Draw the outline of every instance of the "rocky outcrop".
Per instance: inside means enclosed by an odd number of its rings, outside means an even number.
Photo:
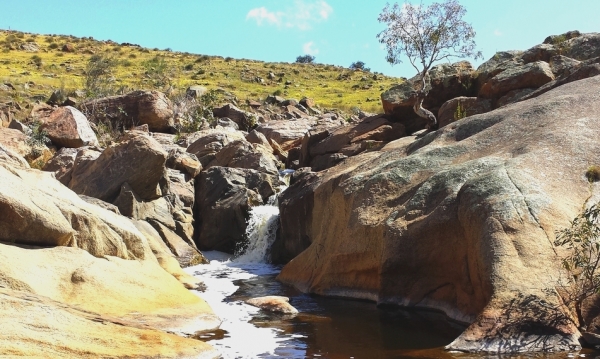
[[[171,102],[163,93],[156,91],[135,91],[124,95],[114,96],[97,99],[83,103],[80,107],[81,111],[94,123],[105,121],[109,121],[115,128],[123,128],[127,129],[144,124],[148,125],[150,131],[161,132],[169,132],[174,128],[173,111],[173,106]]]
[[[391,122],[382,115],[367,117],[354,124],[348,124],[331,129],[324,127],[319,127],[308,132],[301,143],[300,152],[299,167],[309,166],[315,171],[320,171],[332,167],[346,158],[353,156],[368,150],[374,150],[389,142],[405,135],[405,129],[403,124]]]
[[[429,92],[423,104],[424,107],[436,113],[441,105],[445,102],[453,98],[461,96],[472,96],[475,90],[473,74],[473,69],[470,63],[464,61],[451,64],[442,64],[433,67],[426,78],[426,87]],[[381,98],[384,111],[393,118],[399,121],[401,120],[406,129],[407,133],[412,133],[423,128],[426,121],[414,114],[413,109],[416,99],[416,86],[420,86],[420,78],[416,76],[382,93]]]
[[[0,145],[4,146],[17,154],[24,157],[29,155],[32,149],[27,140],[28,136],[18,130],[4,127],[0,127]]]
[[[543,61],[538,61],[533,63],[522,65],[517,65],[508,67],[497,75],[493,77],[487,82],[483,84],[479,92],[479,97],[490,98],[498,98],[513,90],[528,88],[537,88],[555,79],[554,75],[548,63]]]
[[[303,245],[308,247],[286,265],[278,278],[304,291],[318,294],[368,299],[384,304],[430,308],[444,311],[450,318],[470,324],[464,333],[447,347],[451,350],[501,352],[511,351],[570,350],[578,347],[579,332],[555,290],[562,270],[553,241],[555,231],[568,226],[590,195],[590,186],[584,175],[589,165],[597,161],[595,155],[599,150],[600,76],[562,85],[534,99],[516,103],[488,113],[471,116],[419,139],[405,138],[389,144],[381,152],[369,152],[352,157],[332,169],[316,174],[314,179],[300,180],[289,188],[299,198],[281,202],[281,248],[299,250]],[[295,203],[298,212],[285,208]],[[302,234],[287,237],[293,230]]]
[[[98,141],[95,134],[91,128],[86,117],[78,110],[70,106],[56,108],[49,116],[44,118],[39,130],[46,131],[48,137],[55,146],[64,147],[76,148],[89,145],[92,146],[98,146]]]
[[[278,160],[272,155],[272,150],[270,146],[268,148],[258,144],[252,144],[244,140],[237,140],[230,143],[224,147],[216,154],[214,159],[207,167],[217,166],[224,167],[252,169],[261,172],[277,175],[278,171]]]
[[[492,100],[475,97],[458,97],[445,102],[440,108],[437,115],[437,118],[440,128],[445,126],[452,122],[465,117],[488,112],[492,110]]]
[[[309,119],[305,118],[306,119],[293,120],[295,121],[286,120],[270,121],[264,124],[259,125],[256,130],[264,135],[266,138],[274,141],[281,145],[301,139],[306,134],[310,128],[316,124],[316,120]]]

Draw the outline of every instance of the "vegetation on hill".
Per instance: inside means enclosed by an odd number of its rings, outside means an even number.
[[[0,30],[0,84],[6,84],[0,92],[0,100],[11,98],[16,101],[47,100],[54,90],[62,89],[67,95],[84,88],[90,59],[100,57],[113,61],[115,65],[110,77],[110,90],[115,93],[122,93],[137,89],[157,89],[173,95],[192,85],[201,85],[211,89],[219,89],[237,99],[241,104],[246,100],[262,100],[273,93],[288,98],[310,97],[315,99],[317,104],[323,108],[335,108],[348,111],[357,108],[367,112],[380,112],[380,93],[403,80],[360,69],[352,69],[331,65],[311,63],[271,63],[242,59],[236,59],[147,48],[133,44],[94,40],[91,36],[82,38],[62,35],[43,35],[4,30]]]

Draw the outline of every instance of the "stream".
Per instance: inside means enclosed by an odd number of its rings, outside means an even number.
[[[196,293],[206,300],[223,322],[218,330],[197,335],[197,339],[208,342],[220,351],[223,359],[252,358],[286,358],[290,359],[319,358],[338,359],[449,358],[547,358],[586,357],[584,352],[571,354],[496,356],[450,353],[442,349],[464,330],[464,326],[448,321],[443,314],[431,311],[411,311],[399,309],[380,309],[372,302],[312,296],[280,283],[275,279],[282,267],[267,263],[269,248],[275,238],[278,222],[278,208],[274,205],[252,207],[247,231],[248,245],[242,255],[236,257],[222,252],[203,252],[211,263],[185,268],[187,272],[202,279],[207,287],[206,292]],[[246,299],[269,295],[289,296],[291,304],[301,312],[295,316],[269,313],[244,303]],[[593,353],[588,353],[587,357],[594,357]]]

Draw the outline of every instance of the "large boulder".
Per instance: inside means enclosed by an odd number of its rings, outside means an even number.
[[[42,246],[67,246],[81,248],[98,257],[108,255],[124,258],[146,258],[151,254],[148,244],[127,219],[107,210],[88,203],[54,179],[51,173],[10,166],[5,163],[0,163],[0,177],[2,184],[0,188],[0,241]]]
[[[598,198],[598,188],[590,185],[584,174],[591,164],[597,163],[600,131],[600,77],[594,77],[561,86],[534,99],[519,102],[485,114],[474,115],[416,140],[402,139],[382,152],[368,152],[351,158],[310,181],[299,181],[290,187],[297,195],[313,198],[295,200],[306,213],[281,210],[282,234],[292,232],[284,227],[292,221],[303,236],[280,237],[282,241],[303,241],[278,247],[298,250],[302,243],[309,246],[283,268],[278,279],[304,291],[324,295],[369,299],[379,303],[441,310],[451,318],[468,324],[468,328],[447,348],[452,350],[497,352],[553,350],[562,351],[577,349],[579,333],[571,315],[555,289],[566,276],[561,265],[562,248],[554,248],[554,232],[568,226],[590,197]],[[315,189],[304,191],[294,186],[306,187],[315,184]]]
[[[454,121],[458,120],[462,118],[491,111],[492,107],[491,100],[474,97],[459,97],[446,101],[440,108],[437,117],[439,124],[439,129]]]
[[[219,352],[207,344],[197,340],[163,332],[152,328],[111,316],[88,312],[53,300],[41,295],[3,288],[0,288],[0,299],[3,304],[0,308],[0,324],[3,328],[3,334],[0,338],[0,347],[5,355],[12,357],[71,359],[72,358],[104,358],[127,359],[155,357],[178,359],[184,357],[215,359],[220,357]]]
[[[539,61],[523,65],[514,62],[514,66],[510,66],[492,78],[482,86],[479,92],[479,97],[490,98],[498,98],[513,90],[528,88],[537,88],[555,79],[549,64],[543,61]]]
[[[60,181],[63,185],[67,186],[71,180],[72,172],[79,149],[75,148],[64,147],[55,153],[53,157],[45,163],[42,169],[45,171],[52,172],[55,174],[56,179]]]
[[[81,170],[74,168],[69,186],[75,192],[111,202],[118,196],[123,183],[127,182],[135,192],[143,200],[151,200],[160,197],[162,193],[159,183],[164,176],[164,170],[167,154],[155,140],[147,136],[138,136],[130,140],[108,147],[94,160]]]
[[[109,121],[113,126],[121,128],[129,128],[145,124],[149,127],[150,131],[163,132],[169,132],[174,129],[173,110],[172,102],[162,93],[157,91],[136,91],[123,95],[107,97],[93,100],[83,103],[80,107],[83,113],[87,115],[89,119],[95,123],[103,121]]]
[[[85,115],[75,108],[70,106],[56,108],[49,116],[44,118],[39,130],[46,131],[48,137],[55,146],[64,147],[76,148],[89,145],[94,146],[98,146],[98,141]]]
[[[265,135],[266,139],[272,140],[281,145],[287,143],[295,141],[302,138],[307,133],[309,129],[317,123],[316,119],[304,118],[303,119],[293,120],[282,120],[272,121],[259,125],[255,130]]]
[[[230,143],[216,153],[215,158],[207,167],[217,166],[252,169],[257,171],[276,175],[278,172],[278,162],[272,153],[271,147],[267,148],[258,144],[252,144],[244,140],[238,140]]]
[[[231,120],[236,123],[239,127],[243,129],[247,129],[251,124],[253,116],[251,113],[242,110],[238,108],[232,104],[226,104],[219,108],[213,108],[213,115],[217,118],[227,118]]]
[[[591,33],[581,34],[578,36],[569,37],[568,34],[563,34],[559,41],[557,46],[562,50],[560,54],[580,61],[592,59],[600,56],[600,33]]]
[[[212,167],[200,174],[196,187],[196,220],[198,232],[196,243],[201,250],[218,250],[233,253],[238,245],[243,241],[246,230],[250,207],[266,203],[269,197],[275,194],[275,189],[279,183],[278,176],[259,172],[254,170],[222,167]]]
[[[327,135],[321,135],[323,138],[312,140],[303,141],[301,151],[305,154],[300,165],[312,167],[316,171],[322,170],[330,167],[336,164],[344,158],[353,156],[366,150],[375,143],[383,143],[391,141],[406,135],[403,124],[391,122],[381,115],[366,117],[356,124],[341,126],[331,130],[326,130]]]
[[[224,147],[230,143],[237,140],[244,140],[244,135],[240,132],[232,129],[219,127],[219,128],[198,131],[188,138],[189,145],[186,151],[196,156],[197,159],[201,162],[202,166],[206,166],[215,159],[217,153]]]

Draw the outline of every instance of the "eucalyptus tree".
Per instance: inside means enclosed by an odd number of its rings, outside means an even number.
[[[400,5],[396,3],[391,6],[387,4],[380,14],[378,20],[388,26],[376,36],[385,47],[387,52],[386,60],[393,65],[401,63],[403,58],[407,58],[412,66],[417,70],[420,80],[416,90],[416,96],[413,108],[416,114],[423,118],[428,120],[428,128],[437,128],[438,123],[434,114],[422,106],[424,100],[427,95],[426,82],[426,77],[430,69],[435,63],[452,57],[463,58],[478,58],[483,56],[477,51],[474,39],[476,34],[471,25],[463,20],[466,10],[457,0],[447,0],[426,6],[421,3],[417,5],[407,2]]]

